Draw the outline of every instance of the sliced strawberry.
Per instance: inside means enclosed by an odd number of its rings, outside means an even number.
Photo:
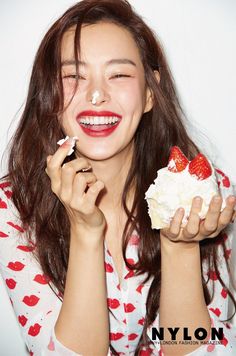
[[[189,162],[187,158],[183,153],[178,146],[173,146],[171,150],[169,159],[168,164],[168,170],[175,173],[183,171],[185,169]]]
[[[199,180],[203,180],[209,177],[212,173],[212,169],[210,164],[207,159],[203,154],[199,153],[189,164],[189,169],[188,167],[189,172],[191,175],[195,175]]]

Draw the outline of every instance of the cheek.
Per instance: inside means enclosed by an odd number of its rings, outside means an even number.
[[[63,83],[63,88],[64,102],[64,106],[68,105],[69,101],[70,102],[74,95],[76,91],[76,85],[75,81],[68,81],[65,83]]]
[[[117,90],[115,96],[122,106],[122,107],[126,112],[131,114],[135,112],[141,113],[143,109],[144,95],[144,89],[142,85],[138,82],[136,81],[132,81],[134,82],[130,82],[128,86],[127,85],[123,87],[119,88],[121,90]]]

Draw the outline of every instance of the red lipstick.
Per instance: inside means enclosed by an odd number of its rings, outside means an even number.
[[[104,116],[113,117],[117,117],[121,119],[122,117],[122,116],[114,112],[108,111],[96,111],[86,110],[88,111],[83,111],[78,114],[77,118],[84,117],[92,116],[93,117],[100,117]]]
[[[95,111],[87,110],[89,111],[84,111],[80,112],[77,116],[77,121],[81,128],[82,128],[83,132],[89,136],[96,137],[105,137],[111,134],[115,131],[119,124],[122,118],[122,116],[121,115],[114,112],[108,111]],[[109,123],[107,119],[114,122]]]

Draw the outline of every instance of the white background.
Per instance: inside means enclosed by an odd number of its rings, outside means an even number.
[[[204,152],[236,182],[235,148],[236,132],[236,29],[236,2],[232,0],[134,0],[130,2],[156,32],[165,50],[175,80],[182,104],[189,119],[202,132],[192,130],[193,136]],[[0,156],[1,156],[11,135],[16,127],[26,94],[29,77],[34,56],[43,35],[56,18],[75,2],[67,0],[2,0],[0,6],[0,35],[1,45],[0,68]],[[0,280],[0,356],[28,355],[20,336],[17,324],[5,291]],[[5,169],[4,163],[1,172]]]

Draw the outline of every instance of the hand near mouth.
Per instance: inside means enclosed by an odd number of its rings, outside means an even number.
[[[68,138],[57,150],[54,155],[47,157],[47,163],[46,172],[51,181],[51,186],[52,190],[63,204],[70,220],[71,228],[77,231],[87,231],[94,232],[96,236],[102,236],[106,224],[105,217],[101,210],[96,205],[97,197],[104,187],[104,183],[98,180],[92,172],[87,172],[90,168],[88,161],[84,158],[77,158],[67,163],[63,164],[66,157],[74,144],[74,138]],[[81,239],[82,234],[78,234]]]

